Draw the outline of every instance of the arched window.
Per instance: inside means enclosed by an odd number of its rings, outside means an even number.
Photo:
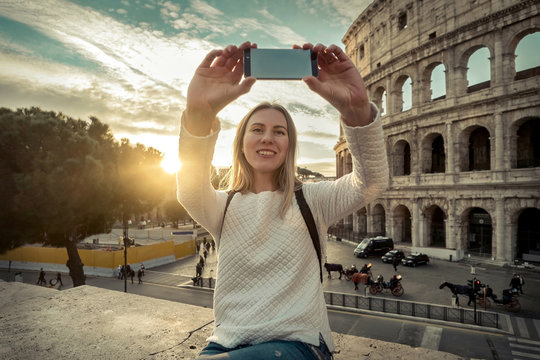
[[[407,78],[404,82],[401,89],[402,97],[402,111],[406,111],[411,109],[412,107],[412,82],[410,77],[407,77]]]
[[[518,80],[540,75],[540,32],[535,32],[524,37],[517,46],[515,52],[515,72],[516,70],[515,80]]]
[[[433,140],[432,147],[432,156],[431,173],[445,173],[445,157],[444,142],[443,137],[440,135]]]
[[[517,152],[517,168],[540,167],[540,118],[533,118],[528,120],[520,126],[517,132],[517,144],[516,148]]]
[[[469,171],[490,170],[490,145],[489,134],[487,130],[483,127],[479,127],[470,134],[469,141]]]
[[[446,75],[445,68],[443,64],[439,64],[432,70],[431,75],[430,81],[431,95],[431,100],[434,101],[446,98]]]
[[[381,117],[387,114],[387,104],[386,106],[387,100],[387,94],[386,90],[382,87],[379,87],[375,92],[374,97],[374,101],[381,113]]]
[[[467,65],[468,70],[467,75],[468,85],[467,92],[473,92],[490,87],[491,72],[490,57],[490,53],[488,47],[482,47],[477,50],[469,57]]]
[[[399,176],[410,175],[410,165],[411,161],[410,146],[408,142],[403,140],[400,140],[395,144],[393,154],[393,169],[394,167],[393,176]]]

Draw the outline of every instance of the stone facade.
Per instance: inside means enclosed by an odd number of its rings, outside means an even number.
[[[347,54],[354,61],[362,75],[371,98],[383,111],[383,125],[390,168],[390,187],[380,198],[343,221],[343,225],[362,235],[385,235],[436,257],[454,255],[458,258],[467,254],[486,256],[500,263],[510,262],[516,259],[540,261],[540,227],[534,224],[540,220],[540,58],[533,68],[516,72],[515,59],[516,46],[528,35],[540,31],[540,1],[492,0],[375,0],[352,24],[343,38]],[[490,80],[476,84],[468,84],[468,66],[470,57],[479,49],[487,49],[489,53]],[[353,170],[351,158],[342,135],[335,147],[337,178]],[[432,97],[432,72],[439,64],[444,67],[445,94]],[[407,109],[403,108],[403,85],[410,80],[412,105]]]

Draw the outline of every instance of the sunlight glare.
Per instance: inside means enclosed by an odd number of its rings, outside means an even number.
[[[167,173],[172,174],[176,173],[181,167],[181,163],[178,158],[177,154],[172,155],[166,154],[165,155],[161,163],[162,168],[163,168]]]

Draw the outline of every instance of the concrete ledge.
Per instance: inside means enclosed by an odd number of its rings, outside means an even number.
[[[21,283],[8,283],[0,281],[0,358],[8,360],[27,359],[193,359],[205,344],[213,326],[212,310],[189,305],[88,286],[83,286],[62,291]],[[422,348],[415,348],[393,343],[334,333],[337,353],[336,360],[363,359],[388,359],[389,354],[395,359],[459,359],[458,355]]]

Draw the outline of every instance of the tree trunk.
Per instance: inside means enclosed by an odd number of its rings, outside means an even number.
[[[82,286],[80,285],[85,285],[85,281],[86,277],[83,269],[84,264],[82,262],[77,249],[76,242],[70,241],[66,242],[66,247],[68,255],[68,260],[66,265],[69,269],[69,274],[71,278],[73,283],[73,287]]]

